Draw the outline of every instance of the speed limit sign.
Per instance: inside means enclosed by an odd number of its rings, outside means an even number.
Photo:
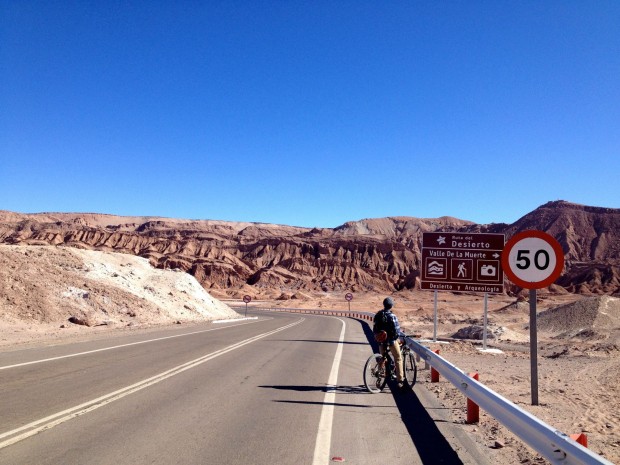
[[[501,261],[505,273],[512,282],[523,288],[529,289],[530,297],[530,339],[531,385],[532,405],[538,405],[538,378],[537,345],[537,331],[536,290],[549,286],[560,276],[564,265],[564,257],[562,248],[555,238],[542,231],[531,230],[521,232],[515,235],[505,244],[502,254]]]
[[[506,243],[502,255],[502,266],[508,278],[514,283],[523,288],[530,289],[539,289],[549,286],[560,276],[564,265],[564,254],[561,246],[555,238],[542,231],[530,230],[521,232],[515,235]]]

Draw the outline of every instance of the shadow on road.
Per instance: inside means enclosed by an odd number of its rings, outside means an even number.
[[[462,461],[438,428],[436,423],[443,420],[435,420],[431,417],[414,392],[409,390],[403,392],[398,390],[395,383],[390,382],[389,385],[397,408],[423,464],[463,465]],[[323,392],[334,391],[338,394],[360,394],[367,393],[365,386],[338,386],[264,385],[259,387],[264,388],[308,392]],[[371,348],[370,353],[379,353],[379,347],[375,340],[371,328],[367,322],[357,319]],[[391,406],[377,406],[342,403],[332,403],[327,405],[363,408],[394,408]],[[277,400],[274,402],[316,405],[326,405],[325,402]],[[301,342],[340,343],[337,341],[313,340],[298,340]],[[347,344],[358,344],[365,345],[365,342],[343,342]],[[375,395],[368,392],[369,396]]]
[[[458,465],[462,465],[463,463],[448,441],[437,427],[436,422],[442,420],[434,420],[429,414],[416,395],[413,391],[403,392],[394,392],[394,396],[397,407],[400,412],[402,421],[405,425],[423,463],[428,464]]]
[[[360,320],[356,320],[361,326],[363,331],[366,338],[368,342],[363,344],[369,344],[372,349],[372,353],[379,353],[379,347],[376,341],[375,341],[371,326],[365,321]]]
[[[347,407],[362,408],[366,409],[369,408],[390,408],[390,406],[375,406],[354,404],[340,403],[330,403],[314,401],[303,401],[281,400],[277,400],[273,402],[282,403],[298,404],[311,405],[317,405],[321,406],[328,405],[343,407]]]
[[[310,340],[288,339],[281,339],[279,340],[275,340],[273,341],[286,342],[302,342],[325,343],[342,344],[349,345],[367,345],[367,343],[365,342],[353,342],[345,341],[341,342],[336,340]]]
[[[402,392],[398,390],[395,383],[387,383],[391,390],[402,419],[423,463],[428,464],[457,465],[463,465],[462,461],[438,428],[435,420],[431,417],[414,392],[409,390]],[[360,324],[370,345],[375,353],[379,351],[378,345],[375,340],[371,327],[366,321],[357,320]]]
[[[261,388],[268,388],[282,390],[289,390],[305,392],[335,392],[339,394],[348,393],[358,393],[367,392],[365,386],[312,386],[290,385],[262,385]]]

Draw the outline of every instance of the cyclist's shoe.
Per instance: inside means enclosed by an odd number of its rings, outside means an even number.
[[[391,374],[390,379],[393,381],[397,380],[397,376],[395,374]]]

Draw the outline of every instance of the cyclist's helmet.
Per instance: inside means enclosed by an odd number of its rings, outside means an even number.
[[[383,305],[385,309],[390,309],[393,307],[394,303],[393,299],[390,297],[384,298]]]
[[[375,334],[375,340],[380,343],[382,343],[386,341],[387,339],[387,332],[383,330]]]

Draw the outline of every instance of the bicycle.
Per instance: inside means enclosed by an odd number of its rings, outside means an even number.
[[[396,380],[395,369],[395,363],[388,348],[386,343],[383,343],[385,350],[385,354],[383,357],[380,353],[375,353],[370,356],[366,362],[363,373],[364,383],[369,392],[375,394],[383,391],[389,379]],[[411,350],[406,344],[401,344],[401,350],[403,361],[404,381],[410,389],[413,389],[417,378],[417,366],[414,355]]]

